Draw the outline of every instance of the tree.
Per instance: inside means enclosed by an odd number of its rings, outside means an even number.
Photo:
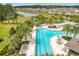
[[[16,30],[12,27],[9,32],[10,37],[16,33]]]
[[[5,5],[0,5],[0,21],[7,20],[8,20],[8,22],[9,24],[9,20],[15,20],[13,19],[17,18],[17,13],[16,15],[15,9],[11,4],[7,4]]]
[[[19,50],[21,46],[23,37],[25,36],[26,37],[26,41],[27,41],[27,37],[30,35],[30,31],[31,32],[34,25],[34,24],[31,20],[30,18],[29,20],[27,20],[21,25],[16,29],[16,33],[11,37],[11,41],[14,48],[15,47],[16,50]]]
[[[76,35],[79,34],[79,24],[71,25],[67,24],[66,26],[65,24],[63,31],[66,32],[66,35],[67,37],[69,33],[69,35],[72,34],[74,35],[74,38],[76,38]]]
[[[67,37],[68,35],[71,31],[70,29],[71,25],[70,24],[66,24],[66,26],[65,24],[63,30],[66,34]]]
[[[2,36],[1,38],[0,36],[0,42],[4,41],[3,40]]]
[[[76,35],[79,34],[79,24],[75,24],[74,26],[73,24],[73,32],[71,33],[74,33],[74,38],[76,38]]]

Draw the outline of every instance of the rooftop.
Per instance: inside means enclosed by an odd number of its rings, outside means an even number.
[[[66,44],[64,45],[66,46],[71,50],[75,51],[75,52],[79,53],[79,41],[77,40],[71,40]]]

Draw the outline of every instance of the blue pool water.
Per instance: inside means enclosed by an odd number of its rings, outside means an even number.
[[[36,56],[38,56],[47,55],[45,54],[50,55],[52,54],[52,50],[50,44],[50,39],[54,36],[56,36],[65,35],[63,31],[57,31],[49,30],[45,28],[37,28],[36,31],[36,52],[35,50]]]

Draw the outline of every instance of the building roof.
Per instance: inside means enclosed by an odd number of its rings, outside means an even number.
[[[79,41],[77,40],[70,40],[69,42],[64,45],[66,46],[70,49],[78,53],[79,53]]]

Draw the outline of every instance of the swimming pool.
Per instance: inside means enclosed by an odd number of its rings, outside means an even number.
[[[53,55],[52,50],[50,44],[50,39],[54,36],[56,36],[65,35],[63,31],[57,31],[53,30],[55,31],[44,28],[37,28],[36,31],[36,51],[35,52],[36,56],[49,55],[49,57],[52,53]]]

